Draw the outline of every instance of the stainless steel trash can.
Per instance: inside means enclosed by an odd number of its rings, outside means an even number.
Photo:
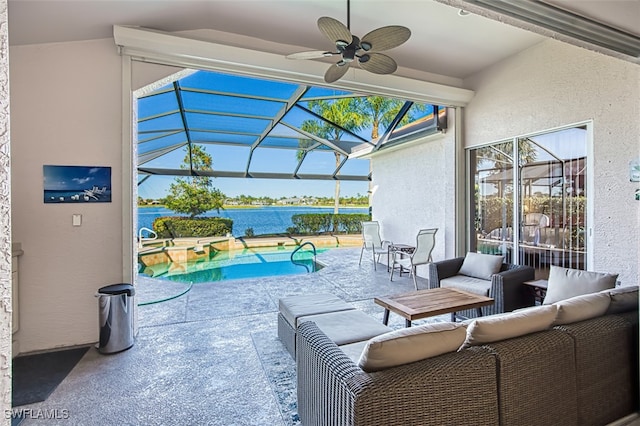
[[[133,346],[134,342],[134,298],[135,292],[134,287],[130,284],[113,284],[99,289],[97,293],[99,310],[99,336],[98,351],[105,354],[117,353],[126,350]]]

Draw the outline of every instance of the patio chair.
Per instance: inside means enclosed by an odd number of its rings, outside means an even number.
[[[535,280],[535,271],[533,267],[522,265],[503,263],[503,257],[476,253],[467,253],[466,257],[459,257],[429,264],[429,288],[448,287],[483,295],[494,299],[493,305],[482,308],[482,316],[508,312],[518,309],[535,305],[535,299],[533,294],[522,282]],[[459,312],[456,316],[471,318],[479,316],[476,308]]]
[[[386,240],[382,240],[380,234],[380,226],[378,221],[364,221],[362,224],[362,229],[363,243],[360,257],[359,266],[361,263],[364,250],[371,250],[373,259],[374,270],[377,270],[376,263],[379,262],[380,255],[384,254],[388,256],[389,254],[389,247],[393,242]]]
[[[419,231],[416,240],[416,247],[412,254],[401,251],[393,251],[393,264],[391,269],[390,280],[393,281],[393,277],[394,269],[398,266],[400,271],[400,275],[402,275],[402,269],[405,268],[409,270],[410,274],[413,278],[415,289],[418,290],[416,275],[416,270],[418,265],[428,264],[432,262],[431,252],[435,246],[435,235],[438,229],[436,228],[429,229],[423,229]]]

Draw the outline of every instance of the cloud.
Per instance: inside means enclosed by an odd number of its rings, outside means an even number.
[[[94,179],[90,177],[86,177],[84,178],[73,178],[72,180],[76,183],[80,184],[84,184]]]

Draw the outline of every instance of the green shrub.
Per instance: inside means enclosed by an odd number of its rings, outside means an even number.
[[[310,213],[308,214],[300,214],[292,216],[292,221],[294,226],[287,229],[288,232],[295,231],[302,234],[311,234],[325,232],[331,232],[336,233],[340,232],[349,233],[357,233],[361,232],[361,222],[370,220],[369,214],[342,214],[320,213]]]
[[[295,228],[296,228],[302,233],[312,233],[327,232],[331,230],[332,225],[331,214],[327,213],[314,213],[312,214],[303,214],[293,215],[291,219]]]
[[[232,232],[233,221],[227,218],[213,217],[192,218],[184,217],[160,217],[154,220],[153,227],[159,238],[203,237],[222,236]]]
[[[362,232],[362,222],[371,220],[370,214],[339,214],[334,216],[334,232],[357,233]]]

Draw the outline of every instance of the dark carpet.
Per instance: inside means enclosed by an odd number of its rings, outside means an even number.
[[[12,406],[15,407],[45,401],[48,397],[69,373],[88,350],[88,347],[77,348],[33,355],[19,356],[13,359],[12,374]]]
[[[277,336],[276,331],[269,331],[251,333],[252,339],[266,376],[276,397],[280,410],[286,425],[296,426],[301,424],[297,410],[296,379],[295,362]]]

